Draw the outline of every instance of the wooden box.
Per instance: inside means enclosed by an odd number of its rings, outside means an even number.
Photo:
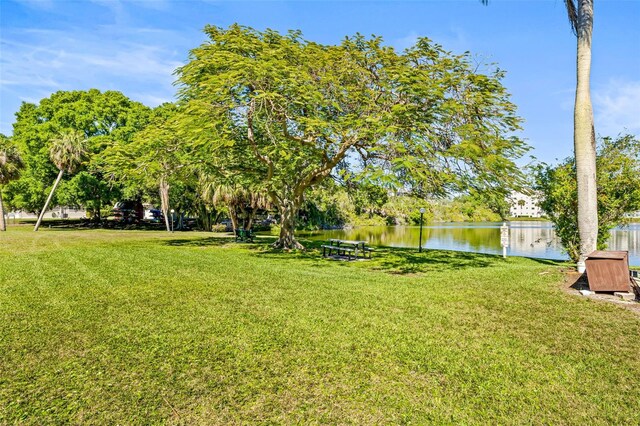
[[[628,263],[628,251],[600,251],[596,250],[588,255],[586,261],[586,270],[589,287],[591,291],[626,292],[630,292],[630,275]]]

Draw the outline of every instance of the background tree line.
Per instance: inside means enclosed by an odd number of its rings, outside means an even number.
[[[3,199],[11,208],[41,213],[48,193],[53,195],[52,204],[85,206],[97,223],[117,199],[144,200],[161,206],[168,227],[169,209],[196,216],[201,227],[207,230],[225,215],[230,218],[234,228],[251,226],[258,210],[274,211],[279,221],[278,247],[296,248],[295,229],[355,224],[415,224],[420,206],[427,208],[427,220],[497,220],[509,214],[506,196],[513,189],[524,190],[527,180],[516,163],[530,147],[513,135],[522,122],[501,81],[505,72],[473,63],[468,54],[454,55],[424,37],[402,53],[385,45],[379,37],[348,36],[338,45],[323,45],[305,40],[299,32],[279,33],[233,25],[226,29],[210,26],[204,29],[208,40],[190,52],[188,63],[176,71],[179,87],[178,101],[151,109],[118,92],[97,90],[58,92],[36,104],[24,102],[17,114],[12,138],[3,138],[5,164],[14,164],[2,176]],[[59,143],[67,135],[83,141],[81,151],[72,156]],[[57,192],[50,191],[54,182],[60,182]]]
[[[227,29],[209,26],[205,30],[208,40],[190,52],[189,62],[178,70],[179,101],[151,109],[117,92],[82,91],[58,92],[36,104],[24,103],[17,113],[11,144],[17,147],[25,167],[20,178],[4,185],[5,200],[12,208],[41,212],[48,194],[53,194],[53,204],[84,205],[98,222],[105,208],[120,198],[159,201],[166,218],[170,208],[198,216],[206,228],[225,210],[236,226],[249,225],[257,209],[274,209],[279,218],[281,232],[276,246],[288,248],[299,247],[294,233],[301,220],[309,224],[324,214],[323,224],[376,216],[392,221],[411,222],[408,196],[419,200],[471,193],[504,193],[523,181],[515,161],[529,149],[524,142],[510,135],[521,125],[501,80],[504,72],[487,68],[480,74],[468,54],[454,55],[424,38],[402,53],[384,45],[380,37],[347,36],[340,45],[323,45],[305,40],[299,32],[283,34],[233,25]],[[66,154],[52,148],[66,133],[86,142],[70,168],[60,164]],[[329,212],[341,194],[349,200],[332,218]],[[55,194],[50,190],[53,182],[61,182]]]

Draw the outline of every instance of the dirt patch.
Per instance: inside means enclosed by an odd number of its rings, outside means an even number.
[[[562,285],[563,290],[569,294],[579,297],[586,297],[598,301],[612,303],[632,311],[638,315],[640,315],[640,303],[638,299],[631,301],[623,300],[609,292],[603,292],[593,293],[585,296],[580,291],[589,289],[588,283],[586,278],[586,274],[581,274],[574,269],[563,269],[563,275],[564,279]]]

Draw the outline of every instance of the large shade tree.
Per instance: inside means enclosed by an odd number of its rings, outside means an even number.
[[[9,138],[2,134],[0,134],[0,185],[5,186],[10,182],[19,178],[21,170],[24,165],[21,157],[16,147],[11,142]],[[6,227],[4,206],[2,196],[2,187],[0,187],[0,231],[6,231]]]
[[[147,124],[150,109],[141,104],[132,101],[119,92],[91,89],[87,91],[59,91],[37,103],[23,103],[16,115],[16,121],[13,126],[13,139],[21,151],[26,168],[21,178],[8,186],[7,191],[13,206],[40,214],[46,195],[46,185],[55,179],[59,171],[50,159],[50,146],[62,131],[72,130],[81,132],[87,140],[88,155],[81,172],[77,177],[66,181],[70,174],[63,177],[63,183],[58,189],[58,195],[63,199],[90,207],[97,218],[103,205],[113,202],[120,192],[111,190],[98,162],[100,153],[114,144],[130,142],[135,134]]]
[[[285,248],[301,247],[294,235],[296,215],[303,202],[306,191],[322,182],[338,167],[352,168],[379,181],[414,189],[423,194],[465,190],[470,183],[483,188],[495,188],[518,178],[519,172],[513,161],[527,149],[524,143],[508,134],[519,128],[520,121],[505,89],[501,84],[502,71],[479,74],[468,55],[452,55],[424,37],[402,54],[385,45],[380,38],[348,37],[338,46],[328,46],[304,40],[298,31],[283,35],[271,30],[261,32],[234,24],[228,30],[208,25],[205,30],[209,40],[191,51],[189,63],[178,69],[181,100],[185,109],[182,128],[188,141],[208,150],[226,170],[264,186],[273,204],[279,210],[281,231],[275,246]]]
[[[59,171],[48,197],[41,211],[33,231],[38,230],[45,213],[57,188],[64,173],[73,174],[81,165],[87,156],[88,146],[88,142],[83,133],[78,131],[69,130],[63,132],[57,137],[53,139],[49,151],[51,160]]]

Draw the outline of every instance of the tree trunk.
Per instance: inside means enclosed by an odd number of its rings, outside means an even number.
[[[280,226],[281,226],[279,239],[273,244],[273,247],[285,249],[305,249],[295,238],[295,226],[296,218],[300,203],[295,203],[294,201],[286,200],[279,205],[281,218],[280,219]]]
[[[38,231],[39,227],[50,202],[55,191],[63,175],[64,171],[60,170],[59,172],[56,180],[41,212],[38,218],[37,222],[35,226],[34,231]]]
[[[238,228],[238,220],[236,212],[235,207],[230,204],[227,204],[227,208],[230,220],[231,220],[233,230],[234,234]]]
[[[198,223],[201,229],[207,232],[211,232],[212,228],[212,217],[213,213],[210,212],[204,203],[198,203]]]
[[[168,214],[169,216],[169,185],[166,180],[166,178],[162,177],[159,184],[159,190],[161,202],[161,208],[164,218],[167,231],[171,233],[171,229]]]
[[[6,226],[5,215],[2,197],[1,191],[1,187],[0,189],[0,231],[6,231]]]
[[[240,219],[242,224],[242,229],[248,229],[247,226],[247,220],[248,216],[246,210],[241,203],[239,207],[240,209],[240,216],[242,217],[239,217],[238,223],[240,223]]]
[[[256,215],[255,210],[256,209],[252,210],[248,217],[247,221],[247,225],[246,229],[252,229],[254,220]]]
[[[102,222],[101,221],[101,198],[99,194],[96,199],[96,208],[95,221],[98,223]]]
[[[591,40],[593,24],[593,0],[580,0],[578,14],[577,43],[577,83],[574,114],[574,145],[576,164],[578,196],[578,224],[580,239],[580,248],[579,269],[588,254],[596,249],[597,245],[598,223],[596,173],[596,148],[593,113],[590,92],[591,46]]]

